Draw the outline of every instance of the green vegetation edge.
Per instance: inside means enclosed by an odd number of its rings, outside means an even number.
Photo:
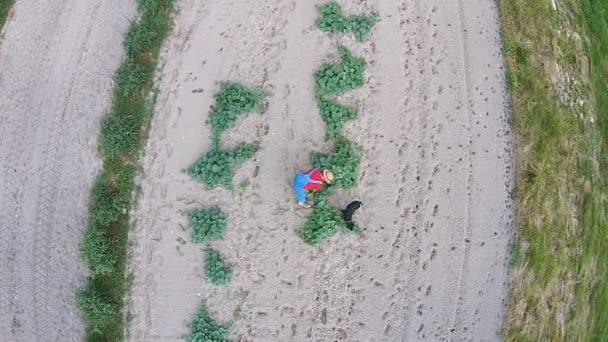
[[[82,255],[90,270],[90,276],[86,284],[77,294],[77,303],[86,327],[86,341],[120,341],[124,340],[126,323],[125,300],[128,289],[126,270],[129,224],[129,215],[135,203],[136,178],[139,157],[145,142],[153,109],[153,79],[161,48],[171,29],[171,17],[173,10],[173,0],[138,0],[139,19],[131,24],[123,43],[126,53],[125,59],[115,74],[115,84],[110,111],[102,122],[100,141],[100,151],[103,163],[102,170],[94,183],[89,206],[89,220],[82,247]]]
[[[518,240],[514,245],[508,310],[502,336],[507,341],[603,341],[608,334],[608,250],[605,245],[608,234],[608,184],[605,176],[608,165],[607,145],[608,138],[608,3],[604,0],[525,1],[521,0],[500,0],[500,8],[507,65],[507,82],[512,96],[517,147],[517,181],[516,202],[518,214]]]
[[[8,16],[12,7],[14,3],[14,0],[0,0],[0,31],[2,31],[2,29],[8,18]]]

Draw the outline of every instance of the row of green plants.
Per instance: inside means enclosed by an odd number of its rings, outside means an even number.
[[[203,243],[222,239],[226,226],[226,218],[224,213],[219,208],[197,209],[185,212],[192,229],[192,240],[196,243]],[[206,250],[205,266],[206,274],[209,281],[214,285],[226,285],[230,280],[232,271],[230,266],[217,250],[210,248]]]
[[[217,207],[205,209],[197,209],[185,212],[187,218],[192,229],[192,241],[196,243],[207,243],[222,239],[227,225],[225,214]],[[185,339],[190,342],[224,342],[228,341],[228,335],[231,324],[222,325],[214,321],[210,315],[204,302],[191,322],[191,334]],[[207,246],[204,262],[205,274],[208,282],[215,286],[224,286],[228,285],[231,279],[232,271],[232,267],[217,250]]]
[[[311,163],[314,167],[331,170],[335,176],[334,181],[315,194],[315,202],[312,213],[308,216],[304,225],[296,232],[305,242],[313,245],[333,236],[340,230],[352,233],[359,233],[363,230],[356,224],[347,226],[342,216],[341,211],[330,206],[328,198],[336,189],[354,187],[359,177],[361,160],[360,149],[352,142],[341,134],[347,122],[356,118],[358,114],[356,108],[339,103],[334,97],[364,86],[365,82],[364,73],[367,63],[363,58],[355,56],[345,46],[338,46],[339,61],[324,63],[314,74],[316,89],[316,100],[320,115],[326,125],[327,135],[334,145],[332,153],[323,153],[316,151],[311,153]],[[376,14],[345,16],[339,4],[333,1],[326,4],[318,6],[320,16],[316,23],[318,28],[324,31],[332,33],[352,32],[359,41],[363,41],[379,18]]]
[[[211,149],[185,171],[195,180],[205,184],[211,188],[219,186],[232,190],[233,186],[232,181],[236,167],[253,156],[260,146],[256,144],[242,144],[232,151],[222,150],[221,136],[227,129],[232,128],[239,117],[246,113],[262,111],[264,99],[268,96],[268,92],[258,89],[251,89],[240,84],[231,82],[221,83],[220,90],[215,96],[215,105],[210,112],[208,122],[211,126],[212,136]]]
[[[194,179],[210,188],[222,186],[229,190],[233,189],[232,181],[236,167],[253,156],[258,149],[257,144],[242,144],[235,149],[230,151],[222,150],[221,135],[227,130],[233,127],[238,118],[247,113],[262,111],[264,99],[269,95],[262,90],[249,88],[237,83],[227,82],[220,84],[220,90],[215,96],[215,106],[211,107],[208,123],[211,127],[212,139],[210,150],[184,171]],[[192,240],[196,243],[208,243],[212,241],[222,239],[227,223],[225,214],[218,208],[211,208],[190,210],[185,213],[192,229]],[[227,341],[231,323],[223,325],[219,324],[212,319],[204,302],[191,323],[191,333],[186,340],[190,342],[222,342]],[[215,286],[225,286],[229,284],[232,276],[232,268],[218,250],[208,247],[205,253],[205,272],[208,282]]]
[[[81,248],[81,254],[89,269],[89,279],[77,294],[77,305],[81,312],[86,332],[86,341],[120,341],[124,339],[125,318],[124,309],[126,292],[128,288],[126,273],[127,237],[129,229],[129,214],[134,203],[135,177],[137,173],[137,163],[148,129],[148,124],[153,111],[153,78],[161,47],[171,28],[172,0],[138,0],[139,19],[131,24],[123,44],[127,56],[114,75],[115,84],[110,111],[102,122],[99,151],[104,165],[93,186],[89,206],[89,220]]]

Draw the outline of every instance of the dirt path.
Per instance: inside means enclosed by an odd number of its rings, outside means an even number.
[[[99,120],[108,107],[113,73],[122,57],[122,36],[135,12],[134,2],[117,0],[107,1],[83,1],[75,0],[45,1],[16,1],[13,18],[6,25],[0,47],[0,306],[0,334],[2,341],[81,341],[83,329],[74,301],[75,292],[84,279],[85,269],[80,260],[79,246],[86,221],[86,207],[91,183],[100,165],[96,152]]]
[[[464,1],[367,0],[344,8],[352,14],[377,9],[382,17],[368,43],[356,43],[349,37],[331,38],[314,27],[317,14],[312,3],[281,0],[203,2],[183,0],[174,35],[169,43],[159,101],[144,164],[143,192],[133,237],[132,266],[135,277],[131,308],[134,318],[130,331],[132,341],[177,340],[189,331],[187,325],[204,298],[214,316],[223,322],[234,320],[232,337],[245,341],[327,341],[498,340],[506,295],[507,247],[511,234],[511,133],[508,125],[496,4],[492,0]],[[346,134],[363,147],[363,172],[357,189],[337,194],[334,201],[341,206],[356,198],[366,203],[355,218],[367,228],[362,237],[339,235],[315,249],[304,244],[293,232],[304,223],[304,212],[294,209],[294,196],[288,184],[295,171],[306,166],[310,150],[327,148],[323,140],[324,129],[314,102],[312,73],[324,59],[335,54],[338,40],[369,61],[367,86],[348,95],[361,109],[359,118],[347,127]],[[251,115],[224,137],[230,143],[260,139],[262,149],[236,173],[234,184],[250,178],[256,165],[261,167],[250,188],[229,193],[221,189],[208,191],[181,172],[210,147],[210,133],[204,122],[218,80],[235,80],[271,90],[270,107],[265,116]],[[228,230],[224,240],[213,244],[234,264],[235,272],[229,288],[213,288],[204,282],[202,246],[179,243],[179,238],[190,240],[181,210],[218,204],[229,216]]]

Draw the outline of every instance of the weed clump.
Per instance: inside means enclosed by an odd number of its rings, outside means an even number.
[[[318,152],[313,152],[311,155],[311,161],[312,165],[318,168],[329,169],[334,173],[336,179],[332,183],[331,187],[336,187],[349,188],[355,185],[359,176],[361,158],[354,144],[344,137],[337,137],[333,152],[329,154]]]
[[[336,137],[342,130],[347,121],[355,119],[357,116],[357,111],[353,108],[342,105],[334,101],[322,98],[318,98],[317,103],[321,117],[327,126],[327,132],[330,137]]]
[[[118,261],[118,257],[115,252],[116,244],[104,231],[97,229],[88,229],[85,233],[82,249],[83,258],[88,262],[90,276],[93,278],[114,272]]]
[[[101,334],[114,324],[121,319],[120,310],[119,306],[116,304],[101,297],[103,296],[94,288],[90,286],[87,286],[79,291],[76,299],[77,305],[83,313],[83,319],[89,331],[94,333]]]
[[[220,239],[226,227],[226,218],[223,212],[218,208],[210,208],[208,209],[197,209],[187,212],[186,215],[192,228],[192,238],[195,243]]]
[[[261,105],[262,101],[268,94],[262,90],[249,88],[237,83],[228,82],[222,83],[220,91],[215,96],[216,104],[209,116],[209,121],[212,127],[212,131],[214,135],[218,136],[224,131],[232,127],[240,115],[248,112],[261,111],[262,109]]]
[[[340,63],[324,63],[314,74],[316,85],[317,97],[333,94],[338,94],[364,86],[364,72],[366,65],[366,61],[362,58],[356,57],[344,46],[339,47]]]
[[[244,144],[232,151],[223,151],[216,145],[197,161],[186,170],[186,173],[196,180],[205,184],[211,188],[219,186],[223,186],[228,189],[232,189],[232,181],[235,167],[252,157],[258,149],[258,146],[250,144]]]
[[[206,275],[211,284],[218,286],[221,285],[225,285],[229,283],[231,278],[232,272],[232,268],[224,259],[218,251],[213,249],[207,251],[205,259],[205,265]]]
[[[353,33],[358,41],[364,41],[368,36],[375,23],[379,21],[379,17],[377,14],[365,15],[356,15],[346,16],[343,14],[341,6],[334,1],[316,7],[321,15],[317,20],[316,25],[320,30],[334,34],[339,33],[349,32]]]
[[[208,312],[207,307],[203,304],[199,309],[191,324],[192,334],[186,338],[187,342],[228,342],[228,335],[230,328],[230,324],[224,325],[220,325],[211,318]]]

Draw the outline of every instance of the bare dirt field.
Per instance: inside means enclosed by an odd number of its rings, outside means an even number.
[[[109,106],[113,74],[122,57],[122,37],[136,11],[134,1],[83,1],[71,0],[49,1],[17,1],[0,40],[0,331],[1,341],[81,341],[84,331],[75,302],[75,293],[86,275],[79,254],[79,246],[86,223],[87,204],[91,183],[101,164],[96,155],[100,119]]]
[[[349,35],[332,37],[313,26],[317,15],[314,1],[301,2],[284,0],[199,1],[181,0],[173,35],[168,42],[156,111],[143,164],[142,193],[132,235],[131,268],[134,276],[130,308],[133,319],[128,333],[131,341],[176,341],[189,333],[188,324],[203,300],[219,323],[233,321],[231,337],[244,341],[329,341],[498,340],[506,302],[508,250],[513,222],[510,194],[512,186],[512,143],[505,90],[496,1],[387,0],[342,2],[347,13],[378,12],[381,18],[367,43],[358,43]],[[315,104],[313,72],[324,61],[336,56],[338,42],[345,45],[368,61],[366,86],[347,95],[360,109],[359,118],[348,124],[345,134],[362,148],[363,168],[357,188],[337,193],[331,201],[340,207],[357,198],[365,203],[355,217],[366,229],[361,237],[340,234],[316,247],[307,246],[294,232],[304,224],[306,212],[295,208],[295,196],[289,184],[296,171],[307,167],[310,151],[330,148],[324,139],[324,127]],[[268,110],[264,115],[250,114],[223,137],[226,144],[259,140],[262,149],[236,172],[234,184],[250,178],[251,187],[228,192],[222,188],[207,190],[182,171],[209,149],[211,134],[205,123],[217,81],[232,80],[271,90]],[[226,287],[213,287],[204,280],[203,246],[192,244],[182,210],[218,205],[228,216],[228,229],[222,241],[211,243],[235,266],[231,284]]]

